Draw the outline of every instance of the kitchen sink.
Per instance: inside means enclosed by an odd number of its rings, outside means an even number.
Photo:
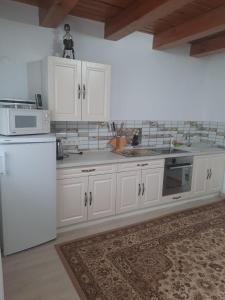
[[[189,152],[184,150],[172,148],[153,148],[155,149],[149,148],[135,148],[133,149],[126,149],[119,153],[119,154],[124,156],[127,157],[136,157],[151,156],[155,155],[172,154],[187,153]]]
[[[159,148],[157,149],[154,150],[160,155],[165,154],[177,154],[188,153],[189,151],[179,149],[173,148]]]
[[[159,154],[155,151],[149,148],[145,148],[143,149],[129,149],[123,150],[123,151],[118,154],[120,154],[127,157],[137,157],[148,156],[157,155]]]

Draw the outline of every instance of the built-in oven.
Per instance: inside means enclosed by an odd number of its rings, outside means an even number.
[[[187,156],[189,157],[178,157],[166,158],[165,161],[164,177],[163,186],[163,196],[167,196],[172,195],[183,193],[191,191],[192,176],[193,164],[193,157]]]

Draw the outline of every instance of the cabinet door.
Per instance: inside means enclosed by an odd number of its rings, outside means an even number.
[[[107,65],[86,62],[82,62],[82,121],[105,121],[109,120],[109,111],[110,87],[111,67]]]
[[[48,79],[48,102],[52,120],[59,121],[77,121],[81,120],[81,63],[80,61],[58,58],[54,58],[49,58]]]
[[[61,179],[57,181],[58,189],[58,196],[57,194],[58,202],[58,225],[59,227],[73,224],[87,220],[87,204],[88,182],[88,177],[83,177],[79,178]]]
[[[209,161],[210,179],[209,177],[208,184],[208,192],[210,193],[217,192],[221,191],[223,184],[224,179],[225,161],[225,156],[223,155],[216,155],[214,156],[210,156]]]
[[[117,191],[116,208],[116,212],[118,213],[122,213],[131,211],[139,208],[139,203],[141,192],[141,171],[130,171],[128,172],[122,172],[117,174]]]
[[[156,204],[161,200],[162,196],[163,175],[163,169],[161,168],[159,169],[151,169],[143,170],[142,173],[142,193],[141,191],[142,196],[140,200],[141,206],[142,208],[151,206]]]
[[[2,263],[1,250],[0,248],[0,300],[4,300],[4,293],[3,278]]]
[[[89,176],[89,191],[88,195],[89,199],[88,214],[88,219],[91,220],[99,218],[108,216],[115,215],[115,208],[116,186],[116,175],[114,174],[106,174],[102,175],[99,175]]]
[[[209,167],[208,164],[208,157],[204,156],[200,156],[202,157],[195,157],[194,160],[193,176],[192,183],[192,191],[194,195],[195,196],[199,196],[204,194],[207,193],[207,187],[208,183],[207,176],[208,173],[207,172]]]

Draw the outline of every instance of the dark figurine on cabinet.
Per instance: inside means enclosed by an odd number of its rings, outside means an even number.
[[[70,33],[70,26],[69,24],[65,24],[64,27],[64,29],[66,33],[63,38],[64,49],[63,53],[63,57],[66,58],[70,58],[75,59],[74,43],[72,37],[72,35]]]

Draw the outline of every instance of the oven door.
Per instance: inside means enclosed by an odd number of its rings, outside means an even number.
[[[167,196],[170,195],[183,193],[191,191],[192,173],[192,163],[188,162],[184,162],[186,163],[171,164],[165,165],[164,177],[163,190],[163,196]]]
[[[10,109],[9,114],[9,122],[10,134],[14,135],[33,134],[41,133],[43,130],[43,113],[40,109],[40,111],[36,110],[20,109]]]

